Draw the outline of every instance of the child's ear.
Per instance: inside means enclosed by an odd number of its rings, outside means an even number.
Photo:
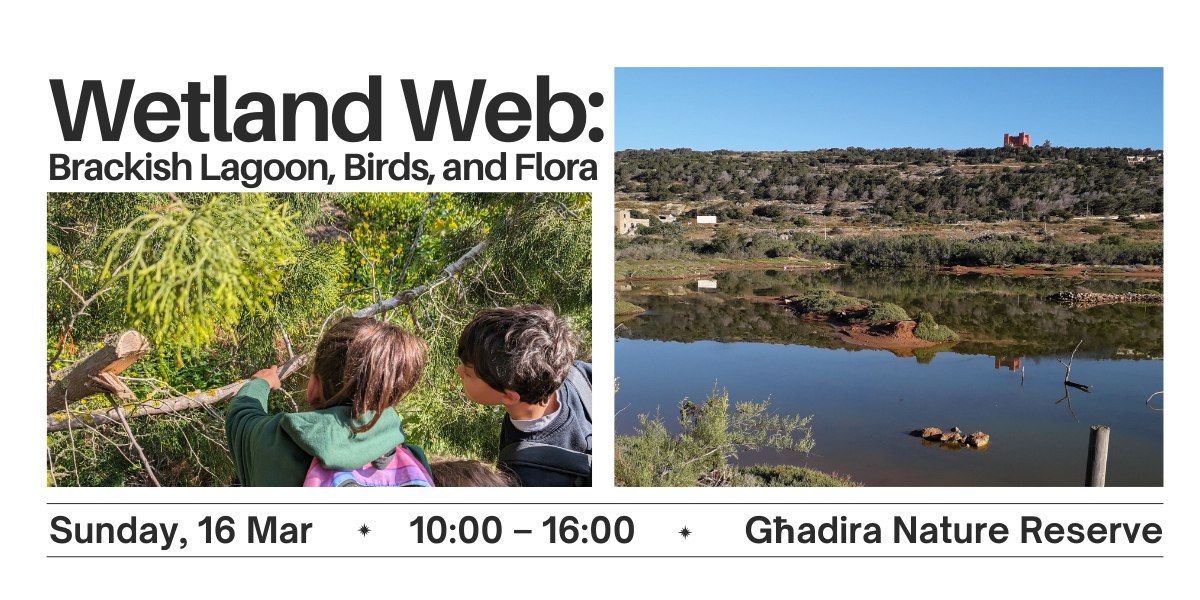
[[[505,390],[502,394],[502,403],[507,406],[515,406],[521,404],[521,397],[519,393],[511,390]]]
[[[311,405],[315,405],[320,399],[321,391],[319,381],[315,375],[311,375],[308,380],[306,392],[306,400]]]

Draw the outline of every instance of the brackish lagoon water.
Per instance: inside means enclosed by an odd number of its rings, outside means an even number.
[[[1162,306],[1123,304],[1074,309],[1042,300],[1048,293],[1079,288],[1108,293],[1161,287],[1158,282],[950,275],[923,271],[869,271],[840,269],[821,272],[753,271],[718,274],[716,290],[696,288],[695,282],[635,283],[620,292],[621,297],[650,310],[619,325],[616,352],[618,434],[634,433],[638,414],[660,411],[668,425],[676,425],[679,399],[703,400],[717,386],[728,389],[732,401],[769,399],[776,412],[814,416],[815,450],[810,454],[742,453],[740,463],[790,463],[847,475],[866,485],[1078,486],[1083,484],[1090,424],[1112,427],[1107,485],[1161,486],[1163,413],[1147,407],[1146,398],[1163,387]],[[949,347],[898,353],[852,346],[838,339],[827,324],[804,322],[763,298],[815,288],[831,288],[853,296],[899,304],[913,314],[926,309],[961,334],[963,340]],[[986,450],[950,449],[909,436],[908,431],[928,426],[988,432],[992,442]],[[1091,386],[1091,394],[1072,389],[1064,400],[1063,368],[1056,359],[1066,360],[1079,340],[1084,340],[1074,360],[1071,379]],[[1162,407],[1161,395],[1152,405]]]

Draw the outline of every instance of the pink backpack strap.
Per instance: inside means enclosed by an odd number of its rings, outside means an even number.
[[[401,445],[390,455],[369,463],[358,469],[347,471],[332,470],[322,465],[319,459],[314,457],[307,472],[303,483],[304,487],[435,487],[432,476],[424,466],[407,447]]]

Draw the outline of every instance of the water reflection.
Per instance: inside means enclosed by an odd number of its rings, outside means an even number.
[[[1159,284],[1133,281],[1106,281],[945,275],[927,272],[873,273],[839,269],[827,272],[734,272],[717,276],[719,292],[666,283],[636,283],[620,296],[649,310],[624,324],[617,343],[618,433],[632,433],[637,413],[673,414],[680,398],[703,398],[717,382],[737,400],[770,400],[778,410],[815,416],[817,448],[812,455],[743,454],[742,462],[790,462],[847,474],[868,485],[1082,485],[1089,426],[1097,422],[1114,428],[1108,485],[1162,485],[1162,414],[1146,399],[1162,388],[1162,306],[1110,305],[1079,309],[1044,301],[1047,293],[1080,287],[1102,292],[1122,292]],[[953,346],[915,351],[910,357],[845,344],[824,324],[802,322],[773,303],[773,298],[815,287],[833,288],[847,294],[902,305],[911,315],[926,309],[964,338]],[[907,432],[927,425],[991,433],[991,447],[985,452],[942,452],[926,446]],[[1080,339],[1070,378],[1091,386],[1091,393],[1064,388],[1063,365]]]

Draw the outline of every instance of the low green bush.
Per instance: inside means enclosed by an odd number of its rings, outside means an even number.
[[[647,309],[624,300],[617,300],[615,304],[615,314],[619,316],[626,315],[634,315],[642,313]]]
[[[946,342],[958,340],[958,334],[946,326],[938,324],[932,315],[927,312],[921,312],[917,318],[917,325],[914,331],[914,335],[919,338],[927,341],[936,342]]]
[[[830,474],[804,467],[789,465],[755,465],[747,467],[741,467],[737,470],[746,476],[748,485],[766,487],[853,487],[859,485],[846,476]]]
[[[898,305],[886,302],[877,302],[868,306],[865,312],[864,319],[871,322],[889,322],[910,320],[910,317],[906,310]]]
[[[809,291],[796,299],[793,305],[800,313],[812,313],[828,315],[863,306],[866,302],[860,299],[840,294],[831,290],[823,289]]]

